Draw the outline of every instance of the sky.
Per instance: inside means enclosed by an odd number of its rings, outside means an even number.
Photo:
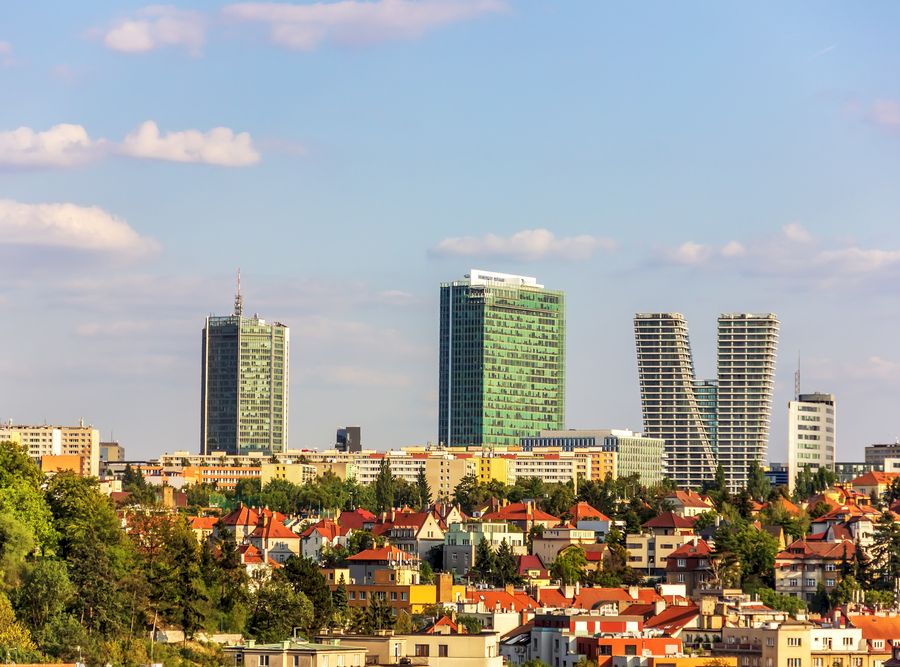
[[[199,448],[200,344],[205,315],[231,313],[237,268],[241,269],[245,311],[291,326],[290,447],[328,447],[339,425],[361,424],[364,446],[385,449],[436,440],[438,285],[477,268],[529,275],[567,294],[567,428],[641,428],[632,322],[634,312],[676,311],[688,317],[698,377],[715,375],[715,319],[720,312],[776,312],[782,322],[769,459],[786,460],[786,411],[799,358],[802,390],[837,394],[838,460],[862,460],[864,445],[900,436],[900,300],[900,79],[899,4],[895,2],[606,2],[595,0],[344,0],[333,2],[179,2],[165,5],[89,0],[0,4],[0,417],[20,423],[92,423],[135,458]]]

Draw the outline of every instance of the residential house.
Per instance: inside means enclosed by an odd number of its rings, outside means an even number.
[[[364,550],[347,558],[351,582],[357,584],[374,583],[375,573],[379,570],[393,570],[403,568],[408,568],[418,571],[420,559],[417,555],[406,552],[392,545]]]
[[[385,537],[391,544],[404,551],[417,554],[420,558],[424,558],[433,547],[443,547],[445,533],[439,524],[438,520],[431,512],[414,512],[405,507],[403,510],[393,510],[381,515],[372,528],[373,535]]]
[[[347,541],[354,529],[344,527],[330,519],[324,519],[304,529],[301,535],[301,552],[304,557],[317,561],[321,559],[323,549],[339,546],[347,547]]]
[[[640,570],[650,577],[660,577],[666,574],[667,558],[674,550],[695,539],[694,520],[668,511],[645,522],[642,526],[642,532],[637,534],[627,534],[626,539],[626,548],[628,552],[628,565],[634,569]]]
[[[247,542],[257,548],[266,557],[270,557],[278,563],[283,564],[292,556],[299,556],[301,552],[301,537],[278,521],[267,515],[262,515],[262,521],[247,538]]]
[[[807,601],[811,601],[821,583],[829,593],[840,582],[840,567],[843,560],[851,561],[855,553],[855,544],[847,539],[834,542],[823,542],[801,539],[792,543],[784,550],[777,554],[775,562],[775,589],[779,593],[795,596]]]
[[[707,496],[703,495],[691,490],[684,490],[678,489],[664,497],[664,501],[671,505],[674,512],[680,516],[685,517],[694,517],[705,512],[711,511],[715,511],[715,506],[712,500]]]
[[[289,640],[272,644],[257,644],[251,639],[241,646],[229,646],[224,648],[229,664],[239,664],[245,667],[365,667],[367,649],[344,643],[338,640],[320,644],[301,642]]]
[[[900,477],[900,473],[892,472],[882,472],[873,470],[865,473],[849,482],[852,488],[862,494],[871,498],[881,499],[894,480]]]
[[[445,534],[443,545],[443,570],[464,577],[469,571],[474,563],[476,548],[485,539],[494,551],[505,541],[516,555],[526,554],[525,535],[519,528],[502,521],[470,520],[463,523],[453,523]]]
[[[568,510],[568,514],[571,518],[572,523],[580,530],[589,530],[594,532],[597,541],[604,539],[613,523],[609,517],[585,502],[579,502],[574,505]]]
[[[544,530],[542,534],[533,538],[532,554],[538,556],[545,566],[549,566],[561,551],[573,546],[584,546],[596,544],[596,534],[594,530],[582,530],[568,523]]]
[[[673,551],[667,556],[666,565],[666,581],[671,584],[685,584],[686,596],[692,596],[695,590],[705,588],[712,575],[711,562],[712,550],[706,541],[695,537],[693,540],[684,544]]]
[[[504,505],[497,510],[482,514],[481,519],[485,521],[504,521],[516,526],[526,534],[537,525],[547,529],[559,524],[559,519],[537,508],[531,500],[527,502],[511,503]]]

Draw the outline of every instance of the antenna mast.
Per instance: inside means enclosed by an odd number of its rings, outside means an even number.
[[[234,315],[238,316],[238,317],[242,316],[243,304],[243,298],[241,294],[241,281],[240,270],[238,267],[237,274],[237,289],[234,302]]]
[[[795,400],[799,401],[800,393],[800,354],[798,351],[798,358],[797,369],[794,376],[795,382]]]

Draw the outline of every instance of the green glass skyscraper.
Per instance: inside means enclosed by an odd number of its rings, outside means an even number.
[[[538,436],[542,430],[558,430],[564,428],[565,378],[565,301],[563,292],[546,289],[533,278],[473,269],[465,279],[442,284],[440,301],[439,394],[438,439],[446,446],[506,447],[519,445],[520,438]]]
[[[220,317],[208,316],[203,330],[202,355],[201,453],[208,454],[219,451],[234,454],[257,452],[268,454],[280,452],[287,448],[288,428],[289,328],[279,322],[269,323],[257,316],[247,317],[242,316],[242,300],[239,286],[233,315]]]

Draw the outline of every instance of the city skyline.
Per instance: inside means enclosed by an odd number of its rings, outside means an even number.
[[[291,325],[294,350],[290,391],[291,447],[326,446],[340,424],[361,424],[368,446],[384,449],[437,437],[437,285],[477,264],[508,273],[534,276],[567,294],[567,428],[641,428],[640,397],[633,351],[633,313],[679,311],[691,322],[697,378],[714,376],[715,314],[723,312],[778,312],[782,360],[802,357],[803,392],[832,392],[841,406],[839,459],[860,459],[867,443],[894,441],[900,422],[870,415],[892,415],[900,385],[900,354],[891,334],[900,324],[894,286],[900,274],[899,91],[895,76],[900,50],[891,28],[900,18],[896,3],[870,2],[863,11],[829,3],[616,7],[579,0],[564,4],[446,1],[458,11],[414,23],[401,13],[402,30],[364,16],[358,32],[326,21],[303,46],[283,39],[301,28],[246,20],[226,4],[181,3],[155,14],[140,3],[93,2],[60,6],[50,15],[31,4],[0,7],[0,82],[15,103],[0,109],[0,311],[9,325],[0,335],[0,416],[22,423],[94,423],[137,457],[196,446],[199,419],[197,325],[206,313],[230,312],[233,267],[244,268],[247,308]],[[776,462],[787,457],[787,403],[794,396],[792,363],[777,368],[769,456]]]

